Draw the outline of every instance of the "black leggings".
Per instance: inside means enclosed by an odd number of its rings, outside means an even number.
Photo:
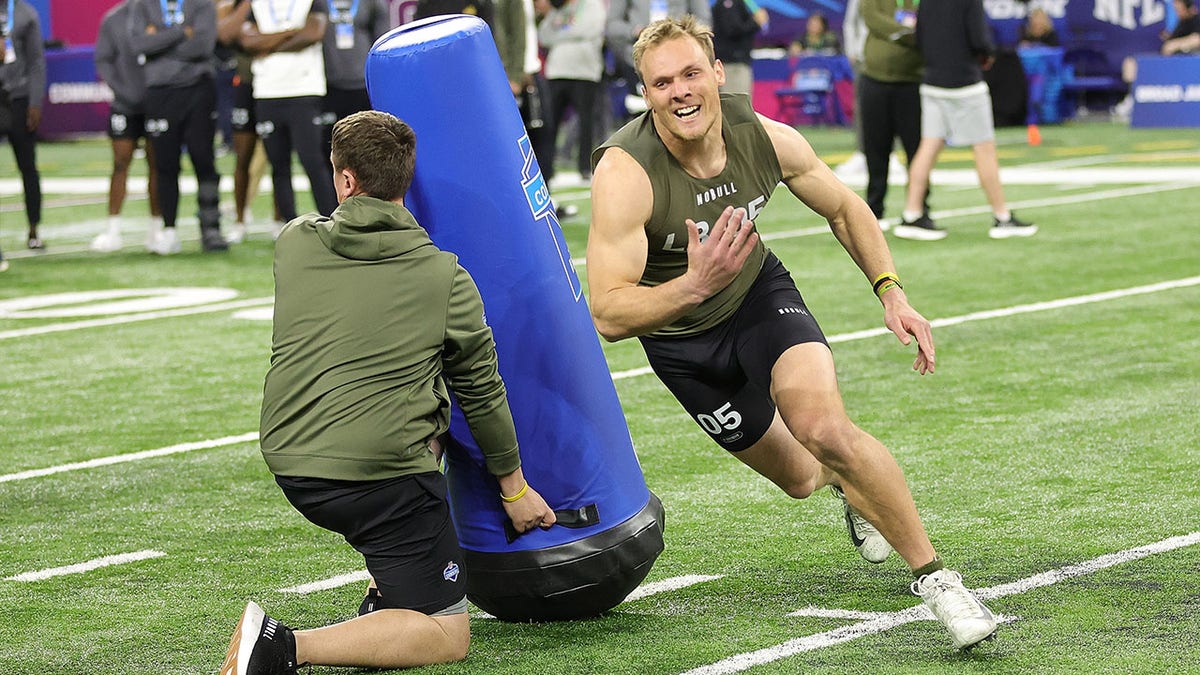
[[[26,122],[29,102],[27,98],[17,98],[9,102],[12,119],[11,128],[7,134],[23,182],[24,200],[28,223],[33,229],[41,222],[42,196],[39,173],[36,162],[36,134],[27,130]]]

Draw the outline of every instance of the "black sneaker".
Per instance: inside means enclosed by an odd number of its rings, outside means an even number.
[[[251,601],[247,605],[234,633],[219,675],[297,675],[295,638],[292,629],[267,616],[257,604]]]
[[[893,228],[893,235],[905,239],[927,241],[933,241],[945,238],[948,233],[942,228],[938,227],[928,215],[923,215],[914,221],[903,220]]]
[[[1001,221],[994,217],[992,226],[989,231],[989,237],[995,239],[1000,239],[1014,237],[1026,237],[1031,236],[1037,233],[1038,229],[1037,225],[1019,220],[1013,213],[1010,213],[1009,221]]]
[[[201,230],[201,241],[202,249],[207,252],[212,252],[227,251],[230,246],[218,228],[206,228]]]

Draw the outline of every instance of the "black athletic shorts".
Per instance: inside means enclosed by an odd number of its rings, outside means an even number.
[[[252,92],[252,85],[243,81],[239,81],[233,85],[233,102],[231,116],[231,126],[234,131],[255,133],[256,122],[255,105]]]
[[[145,125],[146,116],[142,113],[130,114],[110,110],[108,130],[108,136],[114,140],[124,139],[135,140],[146,136]]]
[[[761,439],[772,423],[776,406],[770,396],[771,370],[777,360],[787,349],[798,344],[813,342],[828,344],[817,322],[806,306],[789,272],[775,256],[768,252],[761,271],[737,311],[720,324],[698,335],[671,339],[642,336],[640,340],[653,370],[698,424],[721,446],[732,453],[746,449]]]
[[[303,516],[318,526],[341,534],[351,546],[361,553],[381,595],[377,607],[415,610],[429,615],[465,611],[466,574],[461,567],[462,555],[450,517],[445,477],[437,471],[375,481],[347,481],[281,476],[275,478],[287,498]]]

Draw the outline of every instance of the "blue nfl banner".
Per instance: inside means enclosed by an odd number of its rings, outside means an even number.
[[[417,134],[416,176],[405,203],[441,249],[454,252],[478,284],[496,341],[500,371],[506,383],[527,479],[557,512],[560,525],[518,536],[508,530],[496,480],[489,475],[460,408],[454,406],[447,469],[454,522],[463,548],[469,600],[501,619],[526,621],[580,618],[610,610],[643,580],[663,547],[663,510],[657,498],[648,490],[635,454],[628,428],[548,191],[530,145],[489,28],[476,16],[438,16],[401,26],[378,39],[367,59],[366,74],[372,105],[405,120]]]

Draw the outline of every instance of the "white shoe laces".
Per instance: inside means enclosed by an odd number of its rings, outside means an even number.
[[[940,608],[953,617],[979,613],[979,604],[970,591],[963,586],[961,574],[951,570],[939,570],[911,583],[910,588],[913,594],[928,600],[937,602]]]

